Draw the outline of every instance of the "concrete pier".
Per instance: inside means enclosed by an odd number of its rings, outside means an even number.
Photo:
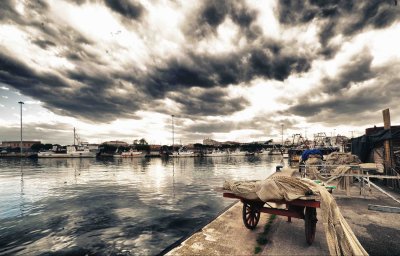
[[[398,213],[374,211],[368,209],[368,204],[375,204],[398,207],[397,203],[386,195],[373,188],[369,191],[361,191],[357,183],[350,188],[350,196],[346,196],[346,191],[334,190],[333,194],[340,208],[342,214],[363,246],[370,255],[397,255],[400,251],[400,225]],[[166,255],[255,255],[256,240],[259,233],[263,233],[263,228],[269,217],[269,215],[262,212],[260,222],[255,230],[249,230],[243,225],[242,216],[242,204],[238,202],[212,222],[171,251]],[[315,242],[310,246],[305,241],[304,220],[292,218],[292,222],[287,222],[287,217],[277,216],[272,225],[267,237],[269,241],[258,255],[329,255],[322,222],[318,220]],[[286,171],[273,175],[292,175],[296,170]],[[394,194],[395,197],[400,198],[399,194]],[[317,217],[320,213],[317,208]]]
[[[261,214],[260,220],[258,226],[253,230],[249,230],[243,225],[242,214],[242,203],[238,201],[238,202],[212,222],[186,240],[179,246],[172,250],[166,255],[248,255],[253,253],[257,244],[256,240],[259,234],[263,232],[264,226],[270,215],[265,213]],[[272,175],[292,176],[295,171],[291,169],[286,169],[281,172],[277,172]],[[225,199],[229,201],[233,199]]]

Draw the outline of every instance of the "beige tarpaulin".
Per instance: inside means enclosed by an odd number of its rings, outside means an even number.
[[[301,198],[312,193],[321,197],[321,208],[322,218],[329,250],[331,255],[368,255],[354,234],[344,218],[341,214],[339,209],[333,197],[324,187],[319,185],[308,179],[301,179],[292,177],[274,176],[261,181],[251,181],[247,183],[246,181],[225,181],[224,185],[224,189],[229,190],[238,195],[248,199],[252,199],[256,196],[261,200],[265,202],[275,199],[275,200],[284,199],[288,201]]]

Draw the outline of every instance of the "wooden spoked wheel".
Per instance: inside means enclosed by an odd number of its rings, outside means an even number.
[[[252,204],[244,202],[243,205],[243,213],[242,215],[244,224],[246,227],[247,228],[252,230],[253,229],[256,227],[259,221],[260,217],[260,211],[256,204]]]
[[[316,208],[310,207],[306,207],[305,210],[305,234],[307,243],[310,245],[312,244],[315,238],[316,226],[317,220],[318,222],[317,217]]]

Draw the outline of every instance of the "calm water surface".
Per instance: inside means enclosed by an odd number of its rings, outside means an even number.
[[[151,255],[158,254],[171,244],[208,223],[234,201],[222,198],[222,194],[214,189],[222,186],[224,179],[264,179],[274,172],[276,164],[282,161],[280,157],[263,156],[263,157],[195,158],[187,158],[163,160],[158,158],[148,159],[109,159],[105,160],[93,159],[0,159],[0,255],[86,255]]]

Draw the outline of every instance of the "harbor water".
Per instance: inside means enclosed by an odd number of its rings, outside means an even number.
[[[250,157],[180,158],[163,160],[159,158],[127,159],[10,159],[0,158],[0,255],[156,255],[175,242],[189,235],[203,226],[213,219],[233,201],[222,198],[217,188],[222,186],[224,179],[246,180],[263,179],[275,171],[275,166],[281,162],[281,156]]]

